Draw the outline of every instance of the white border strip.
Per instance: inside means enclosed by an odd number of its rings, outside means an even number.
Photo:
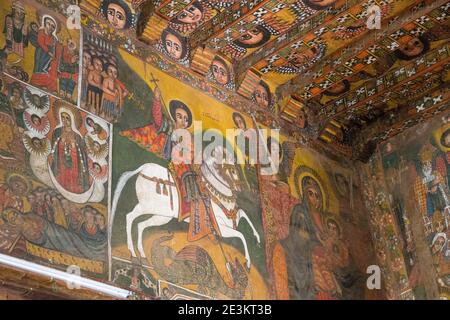
[[[132,295],[132,292],[127,290],[121,289],[113,286],[89,279],[76,275],[68,273],[47,267],[23,260],[6,255],[0,253],[0,263],[16,268],[52,278],[58,280],[64,281],[68,283],[80,284],[80,287],[100,292],[106,295],[113,296],[119,298],[125,299]]]

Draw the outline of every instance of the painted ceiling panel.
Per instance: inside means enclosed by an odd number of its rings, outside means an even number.
[[[81,3],[83,8],[105,23],[96,25],[100,33],[129,52],[140,56],[157,55],[174,63],[195,77],[199,77],[219,92],[230,97],[229,101],[241,101],[251,113],[264,114],[267,123],[275,123],[280,127],[287,127],[290,134],[299,134],[313,140],[325,142],[338,151],[354,149],[385,136],[369,124],[378,121],[388,121],[387,126],[404,116],[404,110],[434,91],[441,93],[445,110],[448,103],[444,88],[448,86],[449,1],[411,0],[283,0],[248,0],[244,1],[224,0],[194,0],[126,1],[131,9],[125,27],[121,28],[109,21],[104,9],[105,0],[88,0]],[[354,139],[362,130],[366,131],[365,142]],[[92,27],[93,19],[84,15],[84,24]],[[135,43],[129,40],[134,36],[142,41]],[[115,32],[106,32],[113,26]]]

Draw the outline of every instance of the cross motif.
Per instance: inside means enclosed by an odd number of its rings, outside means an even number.
[[[253,14],[255,17],[260,18],[264,16],[264,15],[268,13],[268,11],[267,10],[263,8],[259,8],[258,10],[253,13]]]
[[[426,104],[422,103],[416,106],[416,110],[418,113],[424,111],[425,109],[425,105]]]
[[[437,96],[439,97],[433,98],[433,104],[437,104],[443,101],[443,96],[441,95]]]

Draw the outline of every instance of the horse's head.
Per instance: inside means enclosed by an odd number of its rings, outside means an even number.
[[[239,192],[241,191],[239,174],[234,163],[229,164],[227,160],[230,159],[235,160],[232,154],[230,158],[230,154],[229,151],[221,146],[217,146],[206,160],[207,165],[211,168],[214,168],[214,171],[219,175],[222,180],[226,182],[230,189],[234,192]]]

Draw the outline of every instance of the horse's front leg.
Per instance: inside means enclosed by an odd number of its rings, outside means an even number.
[[[237,225],[238,225],[241,218],[245,219],[247,221],[251,228],[255,237],[256,237],[257,243],[260,244],[260,236],[258,232],[251,221],[246,213],[241,209],[239,209],[237,215]]]
[[[133,221],[137,218],[142,215],[141,205],[137,204],[133,210],[129,213],[126,216],[126,224],[127,244],[128,248],[132,256],[132,257],[136,258],[137,257],[134,248],[132,233],[132,229]]]
[[[238,238],[242,241],[244,249],[247,268],[250,269],[251,263],[250,255],[249,254],[247,244],[245,238],[242,233],[230,227],[225,226],[219,224],[219,228],[222,236],[224,238]]]
[[[157,216],[155,215],[150,218],[149,219],[138,224],[138,250],[140,254],[141,257],[146,258],[146,257],[143,246],[143,234],[145,230],[146,229],[150,227],[159,226],[165,225],[173,219],[173,217],[161,216]]]

